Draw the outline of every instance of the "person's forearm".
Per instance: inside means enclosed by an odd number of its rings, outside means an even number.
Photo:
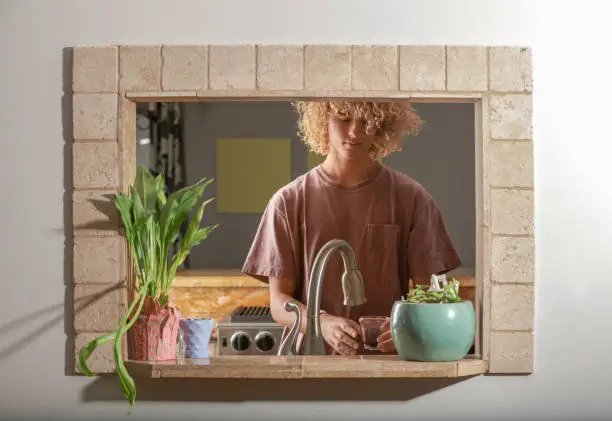
[[[305,305],[288,294],[282,293],[271,294],[270,301],[271,312],[274,320],[278,323],[290,328],[295,324],[296,318],[296,314],[292,311],[286,311],[284,308],[284,303],[289,300],[295,302],[300,308],[302,316],[300,330],[301,334],[306,332],[307,318],[306,305]]]

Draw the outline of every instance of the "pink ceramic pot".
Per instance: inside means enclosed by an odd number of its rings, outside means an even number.
[[[179,311],[172,302],[164,309],[156,302],[148,297],[145,300],[145,304],[139,317],[130,330],[131,333],[132,353],[131,359],[139,361],[156,361],[176,359],[177,351],[177,341],[181,316]]]

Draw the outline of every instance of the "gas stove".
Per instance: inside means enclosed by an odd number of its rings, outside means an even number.
[[[226,321],[217,323],[217,355],[276,355],[285,331],[285,327],[277,323],[273,320],[269,306],[238,306],[231,314]]]

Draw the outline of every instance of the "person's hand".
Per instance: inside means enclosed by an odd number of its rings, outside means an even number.
[[[360,327],[358,323],[352,320],[323,313],[320,319],[323,339],[337,352],[342,355],[356,355],[361,347],[360,334]]]
[[[377,339],[377,349],[383,352],[390,353],[396,353],[397,351],[393,342],[391,333],[390,328],[390,320],[388,317],[381,327],[381,333]]]

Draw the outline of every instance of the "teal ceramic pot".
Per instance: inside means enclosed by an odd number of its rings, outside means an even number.
[[[441,304],[427,303],[412,303],[401,301],[396,301],[393,306],[391,316],[390,325],[393,341],[398,352],[400,359],[410,361],[436,362],[460,360],[466,356],[474,340],[476,329],[476,322],[474,308],[470,301],[465,301],[458,303]]]

